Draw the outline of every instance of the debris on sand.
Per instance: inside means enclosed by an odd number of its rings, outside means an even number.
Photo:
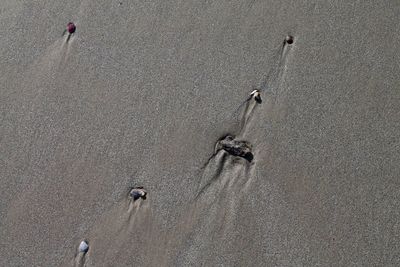
[[[294,40],[294,37],[290,35],[288,35],[287,37],[286,35],[285,42],[285,43],[290,44],[288,45],[293,44]]]
[[[79,246],[79,252],[84,253],[85,253],[89,250],[89,246],[86,241],[82,241]]]
[[[257,90],[253,90],[250,95],[251,98],[254,98],[257,103],[261,104],[262,102],[260,91],[256,89]]]
[[[235,140],[233,136],[227,135],[227,136],[219,141],[218,142],[216,146],[216,150],[218,151],[222,149],[234,156],[238,156],[244,158],[250,162],[252,161],[254,157],[251,151],[252,147],[250,143],[243,141]]]
[[[76,30],[76,26],[73,22],[69,22],[67,25],[67,28],[66,29],[69,34],[73,34]]]
[[[132,189],[129,194],[133,199],[135,201],[140,198],[145,199],[146,199],[147,192],[142,188],[144,187],[136,187]]]

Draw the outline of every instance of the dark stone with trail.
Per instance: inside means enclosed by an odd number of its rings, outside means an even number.
[[[138,200],[139,198],[146,199],[147,192],[142,188],[144,187],[135,187],[137,188],[133,188],[130,192],[130,194],[129,192],[130,197],[132,197],[134,201]]]
[[[251,151],[252,147],[250,143],[246,141],[242,141],[236,140],[231,136],[229,135],[217,142],[217,151],[222,149],[234,156],[238,156],[244,158],[250,162],[252,161],[254,157]]]

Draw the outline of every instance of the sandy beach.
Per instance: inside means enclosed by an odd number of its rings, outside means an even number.
[[[286,1],[256,0],[186,1],[138,0],[98,1],[80,0],[26,1],[3,0],[0,4],[0,48],[1,64],[0,87],[0,266],[400,266],[400,260],[400,14],[400,1]],[[130,190],[141,185],[148,195],[133,200]],[[68,22],[73,22],[77,29],[74,33],[65,32]],[[88,250],[78,251],[81,241],[87,242]]]

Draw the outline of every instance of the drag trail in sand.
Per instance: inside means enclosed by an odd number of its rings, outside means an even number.
[[[181,223],[176,231],[182,233],[184,238],[178,242],[176,255],[178,255],[173,264],[195,265],[201,262],[204,264],[215,262],[215,258],[218,257],[217,251],[221,250],[222,243],[226,250],[233,249],[237,242],[234,237],[235,229],[235,222],[241,219],[237,217],[237,210],[240,209],[241,203],[249,193],[249,186],[255,171],[256,163],[251,150],[252,146],[249,142],[243,141],[248,122],[257,106],[260,105],[252,96],[246,102],[245,108],[243,112],[239,131],[240,137],[236,137],[228,135],[217,142],[214,154],[203,167],[201,171],[197,195],[188,207],[188,212],[184,215]],[[202,240],[206,237],[210,239],[212,243],[204,243]],[[250,154],[250,158],[245,155]]]
[[[77,267],[83,267],[85,266],[87,253],[80,252],[77,252],[76,256],[75,254],[75,258],[73,262],[72,266]]]
[[[101,216],[93,225],[87,234],[87,238],[90,243],[90,249],[84,258],[81,254],[76,255],[74,260],[72,266],[112,266],[116,258],[118,258],[118,264],[130,264],[129,259],[135,254],[135,262],[145,263],[150,265],[160,258],[159,247],[163,246],[163,238],[157,224],[151,211],[151,196],[145,200],[139,199],[135,201],[129,196],[125,196],[117,203]]]
[[[21,82],[22,94],[25,98],[30,100],[28,105],[21,105],[22,114],[25,116],[21,117],[19,123],[34,120],[34,116],[46,116],[50,108],[50,107],[44,105],[43,98],[47,99],[57,94],[58,87],[55,81],[60,78],[63,69],[68,57],[72,40],[72,38],[68,44],[66,41],[67,36],[57,40],[47,48],[45,52],[31,65],[27,71],[27,74]],[[27,147],[25,152],[26,154],[39,153],[39,151],[33,151],[33,146],[38,140],[37,136],[39,136],[41,132],[48,130],[46,126],[37,125],[37,129],[31,129],[25,133],[29,135]],[[11,204],[19,208],[12,209],[9,211],[16,211],[16,213],[24,213],[24,209],[29,209],[29,207],[19,203],[19,201],[26,201],[22,198],[18,198]],[[25,188],[21,185],[21,195],[28,194],[34,190],[34,186],[31,184]],[[45,90],[50,87],[52,90]],[[14,216],[12,213],[10,216]]]
[[[294,44],[294,39],[292,36],[288,35],[285,39],[276,49],[275,56],[271,59],[272,63],[270,68],[268,72],[262,82],[260,86],[260,92],[277,92],[282,81],[284,77],[287,66],[288,57],[290,52],[293,48]]]
[[[190,206],[187,213],[178,229],[184,237],[181,241],[181,245],[177,249],[177,256],[175,263],[179,261],[182,265],[194,266],[200,262],[204,264],[210,263],[222,253],[218,252],[224,245],[225,249],[233,249],[236,243],[234,239],[235,231],[235,222],[241,219],[237,217],[237,210],[240,209],[241,203],[249,192],[248,187],[251,182],[252,171],[254,172],[254,164],[247,161],[246,159],[232,156],[224,150],[220,150],[210,161],[204,170],[201,180],[199,195],[195,199]],[[208,243],[204,243],[204,238],[207,238],[212,242]]]
[[[21,105],[21,113],[26,115],[22,118],[21,124],[25,121],[33,120],[34,117],[39,115],[46,116],[51,113],[51,109],[56,107],[45,105],[43,99],[57,99],[58,102],[69,93],[62,89],[63,82],[69,79],[66,69],[74,41],[74,35],[66,34],[53,42],[28,68],[23,78],[20,82],[21,94],[30,105]],[[37,139],[33,137],[29,139],[32,143]]]
[[[276,97],[279,93],[279,88],[284,78],[287,66],[288,58],[290,52],[293,48],[293,37],[289,35],[285,39],[282,44],[280,44],[274,49],[273,56],[271,60],[271,64],[267,73],[259,86],[252,88],[259,92],[261,96],[261,103],[263,98],[268,99],[272,96]],[[237,107],[233,114],[233,115],[239,122],[239,130],[236,137],[244,136],[248,128],[247,125],[249,122],[255,109],[258,105],[257,101],[249,101],[254,97],[251,95]],[[288,43],[287,39],[290,39],[290,43]]]

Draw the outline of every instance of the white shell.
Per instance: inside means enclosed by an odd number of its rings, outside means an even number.
[[[146,194],[146,192],[142,189],[135,188],[130,191],[130,195],[132,195],[136,192],[140,194],[140,196],[145,196]]]
[[[82,241],[79,246],[79,252],[81,252],[86,253],[89,249],[89,248],[88,244],[84,241]]]
[[[260,90],[253,90],[250,95],[255,95],[260,92],[258,91]]]

